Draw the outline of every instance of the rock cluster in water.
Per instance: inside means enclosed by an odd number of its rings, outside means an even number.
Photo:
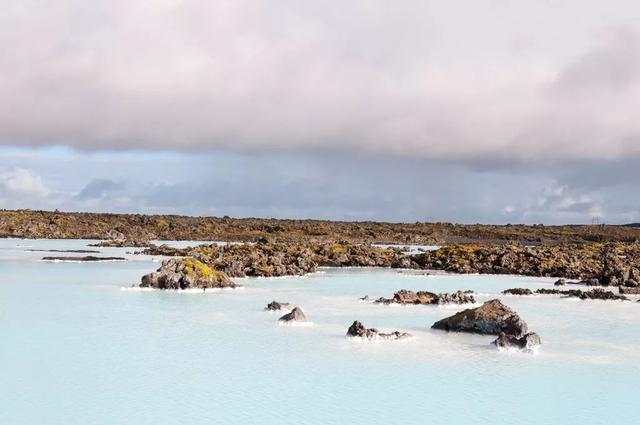
[[[580,280],[582,284],[608,286],[637,287],[640,280],[640,244],[613,243],[609,244],[595,243],[569,246],[549,246],[527,247],[515,245],[499,246],[473,245],[453,245],[411,256],[409,260],[420,268],[437,269],[460,273],[514,274],[536,276],[560,276],[566,279]],[[558,286],[568,283],[563,280],[556,282]]]
[[[362,323],[358,321],[354,321],[352,325],[348,328],[347,333],[347,337],[353,337],[366,339],[371,340],[381,339],[390,340],[394,340],[403,339],[411,337],[411,333],[396,331],[389,333],[384,333],[375,328],[366,328]]]
[[[166,246],[153,246],[140,252],[150,255],[179,256],[187,256],[195,258],[218,270],[223,271],[232,277],[243,277],[247,276],[268,277],[299,275],[315,272],[319,266],[347,267],[360,266],[391,267],[405,254],[398,248],[383,248],[367,245],[352,244],[345,242],[323,243],[273,243],[263,240],[255,244],[233,244],[222,246],[214,244],[182,249],[173,248]]]
[[[180,290],[198,288],[204,289],[211,288],[233,288],[237,286],[223,271],[216,270],[201,262],[192,258],[184,258],[180,259],[171,259],[163,261],[161,267],[155,272],[147,274],[142,277],[140,287],[146,287],[160,289]]]
[[[525,296],[537,294],[558,295],[562,295],[568,297],[573,297],[585,300],[627,300],[627,297],[615,294],[602,288],[595,288],[588,291],[584,291],[577,289],[566,290],[542,288],[534,291],[527,288],[512,288],[503,291],[504,294]]]
[[[475,298],[472,291],[459,291],[452,293],[440,293],[438,294],[426,291],[420,291],[416,292],[403,289],[394,294],[393,298],[380,298],[375,301],[376,303],[391,304],[428,304],[432,305],[439,304],[454,304],[475,303]],[[363,297],[361,300],[366,301]]]
[[[499,336],[492,344],[502,348],[508,348],[531,349],[541,344],[540,338],[537,334],[528,332],[528,325],[517,313],[497,299],[485,302],[482,306],[472,309],[468,309],[434,323],[431,328],[454,332],[466,332]]]

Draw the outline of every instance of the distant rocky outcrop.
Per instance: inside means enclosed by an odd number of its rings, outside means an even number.
[[[295,307],[288,313],[279,318],[279,321],[286,322],[303,322],[307,320],[305,315],[301,308],[297,307]]]
[[[206,289],[211,288],[234,288],[237,286],[229,277],[226,273],[216,270],[201,262],[195,259],[189,258],[182,259],[172,259],[163,261],[161,267],[155,272],[147,274],[142,277],[140,287],[146,287],[160,289],[182,290],[196,288]]]
[[[352,325],[348,329],[346,334],[348,337],[361,338],[371,340],[383,339],[386,340],[394,340],[403,339],[411,337],[411,333],[396,331],[389,333],[385,333],[381,332],[375,328],[366,328],[362,323],[358,321],[354,321]]]
[[[432,305],[441,304],[454,304],[475,303],[475,298],[472,291],[459,291],[452,293],[440,293],[438,294],[426,291],[420,291],[416,292],[404,289],[402,289],[394,294],[393,298],[380,298],[375,301],[376,303],[391,304],[428,304]]]
[[[528,327],[525,321],[521,319],[519,315],[510,308],[497,299],[485,302],[482,306],[472,309],[468,309],[434,323],[431,328],[454,332],[466,332],[482,334],[498,335],[502,333],[516,337],[520,337],[527,333]]]
[[[595,288],[588,291],[584,291],[577,289],[564,290],[541,288],[534,291],[527,288],[514,288],[503,291],[504,294],[519,295],[525,296],[537,294],[554,295],[561,295],[567,297],[573,297],[585,300],[628,300],[625,296],[615,294],[611,291],[604,290],[603,288]],[[626,288],[620,287],[620,293],[628,289],[636,289],[634,288]]]
[[[84,239],[94,239],[185,240],[256,241],[261,238],[272,240],[294,242],[325,242],[345,240],[354,243],[382,243],[442,245],[456,243],[481,243],[499,245],[515,241],[524,245],[556,245],[616,241],[630,244],[640,239],[640,229],[629,226],[583,226],[469,225],[421,222],[409,223],[357,222],[314,220],[292,220],[251,218],[237,219],[226,217],[193,217],[170,215],[114,214],[106,213],[71,213],[55,211],[24,210],[0,210],[0,237]]]

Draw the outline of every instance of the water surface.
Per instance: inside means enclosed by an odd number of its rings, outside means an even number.
[[[244,289],[185,293],[127,290],[141,275],[158,267],[159,258],[125,254],[134,248],[95,248],[106,256],[124,255],[130,260],[122,263],[51,263],[39,261],[46,253],[25,252],[25,249],[85,249],[90,241],[0,239],[0,424],[398,424],[636,424],[640,422],[638,383],[640,379],[640,303],[584,301],[546,296],[523,297],[498,295],[508,287],[552,287],[553,280],[503,276],[417,275],[382,269],[326,269],[307,277],[239,280]],[[500,352],[489,345],[491,337],[445,333],[428,328],[435,321],[461,310],[458,306],[386,306],[359,302],[359,296],[390,296],[400,288],[437,291],[476,290],[480,301],[498,297],[519,312],[545,343],[536,354]],[[373,328],[410,331],[415,338],[397,342],[359,342],[344,338],[347,327],[356,319]],[[278,314],[262,310],[273,299],[300,304],[314,326],[298,327],[278,326]]]

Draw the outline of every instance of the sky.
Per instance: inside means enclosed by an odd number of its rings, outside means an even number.
[[[5,0],[0,11],[0,158],[0,208],[20,208],[182,214],[401,221],[448,221],[468,223],[590,223],[595,218],[608,223],[640,222],[640,3],[631,0],[591,1],[439,0],[367,1],[249,0],[58,0]]]

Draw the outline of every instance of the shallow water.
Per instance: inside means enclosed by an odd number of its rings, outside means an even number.
[[[38,260],[47,253],[24,252],[25,249],[83,249],[90,241],[32,241],[0,239],[0,424],[397,424],[637,424],[640,420],[638,383],[640,379],[640,303],[572,300],[548,296],[521,297],[497,295],[508,287],[552,287],[554,280],[503,276],[418,275],[390,270],[362,269],[326,269],[303,278],[239,279],[244,289],[185,293],[128,290],[143,274],[158,267],[158,258],[125,254],[135,249],[97,248],[105,256],[124,255],[131,260],[123,263],[49,263]],[[390,296],[399,288],[439,291],[474,289],[480,301],[498,297],[514,308],[544,340],[537,354],[499,352],[490,345],[491,337],[446,333],[429,329],[432,323],[461,309],[457,306],[388,306],[359,302],[359,296]],[[347,327],[356,319],[373,328],[410,331],[415,337],[406,341],[355,341],[344,338]],[[273,299],[301,305],[313,326],[278,326],[279,313],[266,313],[262,308]]]

